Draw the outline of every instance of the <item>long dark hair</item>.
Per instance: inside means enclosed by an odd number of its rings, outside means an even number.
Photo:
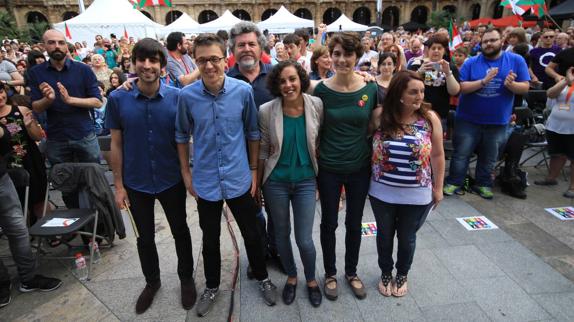
[[[408,89],[408,84],[411,80],[424,81],[418,73],[411,71],[398,71],[392,78],[383,102],[383,112],[381,115],[381,128],[385,136],[395,137],[400,133],[404,132],[404,124],[401,123],[402,107],[401,99],[404,92]],[[430,123],[430,105],[423,102],[420,108],[415,113],[426,120]]]

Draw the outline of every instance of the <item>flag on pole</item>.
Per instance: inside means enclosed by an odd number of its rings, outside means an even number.
[[[161,6],[172,7],[172,5],[171,0],[138,0],[138,7],[141,8],[149,6]]]
[[[71,41],[72,39],[71,33],[67,25],[67,23],[65,23],[65,37],[69,40]]]
[[[539,17],[543,17],[543,16],[548,14],[548,10],[546,4],[544,0],[531,0],[532,2],[531,10],[532,14],[533,14]]]
[[[458,31],[456,24],[453,24],[452,18],[449,23],[449,33],[450,37],[449,46],[451,53],[463,44],[463,42],[461,36]]]
[[[522,16],[527,10],[531,8],[532,4],[532,0],[502,0],[500,4],[500,6],[502,6],[511,9],[514,14],[517,15]]]
[[[130,39],[129,38],[127,30],[124,24],[124,35],[123,35],[126,40]]]

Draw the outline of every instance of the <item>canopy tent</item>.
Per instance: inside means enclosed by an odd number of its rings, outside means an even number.
[[[342,14],[341,16],[332,23],[327,26],[327,32],[346,31],[364,31],[368,29],[370,27],[365,25],[357,23],[348,18],[345,14]]]
[[[91,45],[94,41],[95,35],[102,35],[107,38],[112,33],[118,35],[123,35],[125,30],[130,37],[140,38],[149,37],[155,38],[157,33],[163,26],[152,21],[139,11],[135,9],[127,0],[94,0],[94,2],[81,14],[66,21],[54,24],[54,28],[64,33],[67,25],[71,36],[71,41],[76,42],[86,41]]]
[[[549,14],[552,18],[557,19],[570,19],[574,18],[574,1],[565,1],[561,3],[560,4],[553,7],[549,10]]]
[[[292,33],[295,29],[302,28],[313,28],[315,24],[313,20],[301,18],[296,16],[291,13],[282,5],[279,10],[274,14],[266,20],[262,21],[257,24],[260,30],[264,30],[266,29],[271,33]]]
[[[520,26],[524,28],[529,28],[534,26],[539,22],[535,21],[526,21],[523,17],[515,15],[511,15],[511,16],[504,17],[499,19],[495,19],[491,21],[492,25],[497,28],[501,28],[509,26],[517,27]],[[546,21],[544,22],[545,26],[549,26],[551,24]]]
[[[169,33],[177,31],[185,33],[185,34],[198,33],[200,32],[200,24],[192,18],[186,13],[183,13],[179,18],[170,24],[162,28],[161,32],[162,36],[167,36]]]
[[[236,17],[228,10],[226,10],[221,17],[209,22],[205,23],[199,25],[199,30],[202,32],[209,32],[213,33],[219,30],[224,30],[229,31],[236,23],[243,21]]]
[[[493,19],[484,17],[485,18],[481,18],[469,21],[468,23],[471,28],[475,28],[480,25],[486,25],[490,24]]]

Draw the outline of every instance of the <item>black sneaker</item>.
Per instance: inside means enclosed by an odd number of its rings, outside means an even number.
[[[26,282],[22,281],[19,288],[19,292],[30,292],[38,290],[45,292],[53,291],[58,288],[62,285],[62,281],[58,279],[54,278],[47,277],[40,275],[35,275],[32,280]]]
[[[8,280],[7,284],[5,283],[3,283],[5,284],[0,286],[0,308],[5,306],[9,304],[11,300],[11,284]]]

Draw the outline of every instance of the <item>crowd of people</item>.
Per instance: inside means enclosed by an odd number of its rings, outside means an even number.
[[[5,40],[0,55],[0,227],[8,238],[21,281],[20,291],[52,290],[62,285],[59,280],[37,275],[26,226],[41,218],[46,187],[45,158],[50,165],[69,162],[99,163],[104,158],[113,172],[117,208],[130,207],[138,232],[137,249],[146,285],[135,303],[136,314],[148,310],[161,284],[158,255],[154,237],[154,201],[159,200],[174,236],[183,309],[190,310],[195,304],[199,317],[211,312],[219,292],[221,273],[220,239],[222,206],[226,202],[241,232],[249,264],[248,275],[256,279],[264,302],[271,307],[277,302],[277,291],[267,272],[266,259],[276,258],[287,277],[280,298],[287,305],[296,299],[298,274],[291,243],[291,220],[304,272],[309,303],[318,308],[324,296],[334,302],[340,293],[335,253],[341,198],[345,203],[344,280],[358,299],[367,297],[367,287],[358,276],[362,215],[368,197],[377,223],[376,247],[381,275],[377,290],[384,296],[403,297],[408,291],[408,275],[415,253],[416,235],[431,209],[438,207],[444,195],[463,194],[467,189],[492,200],[495,164],[503,155],[513,172],[520,162],[504,153],[507,142],[520,128],[513,109],[525,106],[524,96],[532,89],[547,90],[549,115],[546,132],[551,160],[548,176],[535,184],[553,185],[566,160],[574,161],[574,117],[572,97],[574,89],[574,27],[565,33],[552,29],[510,27],[500,30],[484,26],[462,31],[462,45],[452,50],[447,29],[413,32],[401,30],[380,34],[328,33],[322,23],[314,36],[304,29],[280,36],[264,33],[252,22],[240,22],[228,31],[191,36],[175,31],[162,40],[95,36],[95,44],[69,43],[60,31],[47,30],[41,44],[22,44],[15,40]],[[191,237],[187,221],[186,198],[188,194],[196,200],[202,237],[202,252],[206,287],[197,300]],[[24,222],[18,194],[6,174],[9,168],[23,168],[31,173],[30,223]],[[321,206],[320,238],[325,278],[322,286],[315,275],[317,258],[313,230],[317,196]],[[9,304],[11,281],[0,261],[0,306]],[[465,189],[471,155],[478,155],[474,183]],[[101,155],[97,136],[111,137],[111,153]],[[445,141],[453,142],[448,175],[446,175]],[[77,205],[77,193],[63,194],[67,206]],[[574,164],[569,187],[564,196],[574,198]],[[395,235],[398,241],[396,261],[393,257]]]

